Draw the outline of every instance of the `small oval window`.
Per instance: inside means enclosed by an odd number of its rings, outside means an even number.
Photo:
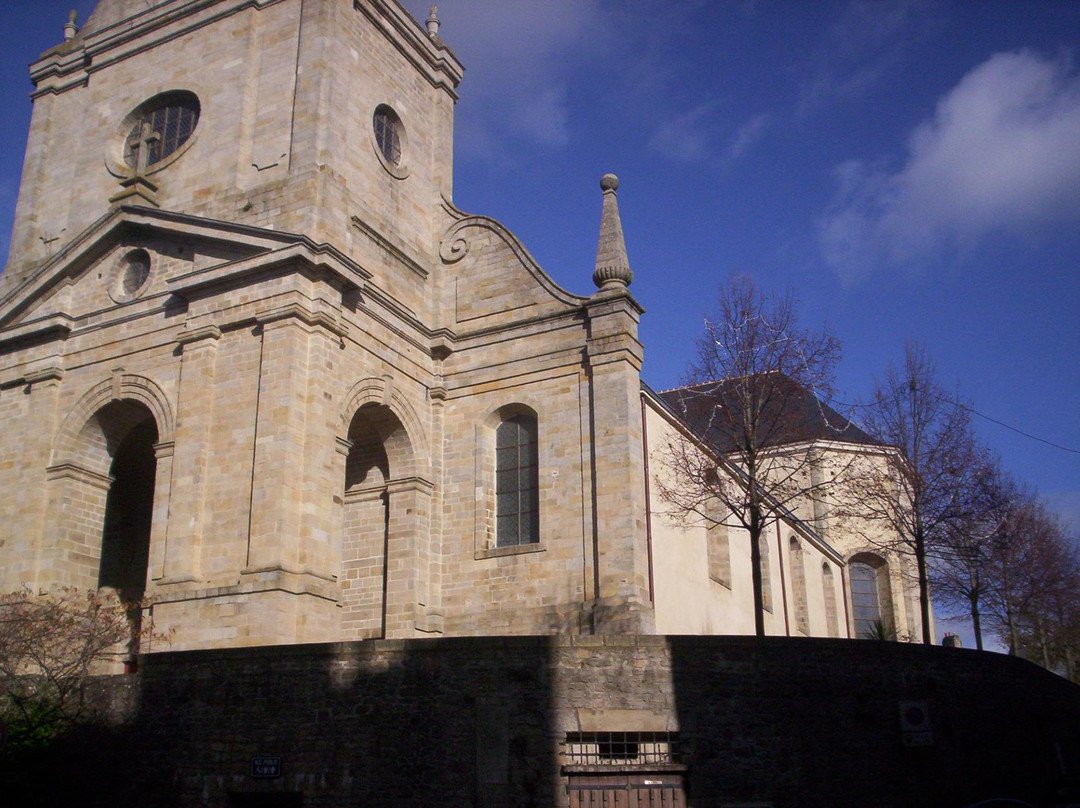
[[[376,143],[383,159],[391,166],[400,166],[402,158],[402,127],[401,122],[396,113],[388,105],[381,105],[375,109],[373,123]]]
[[[132,115],[133,123],[126,137],[124,147],[124,160],[128,167],[140,171],[153,166],[176,152],[189,140],[199,122],[200,109],[198,98],[192,93],[185,91],[177,91],[159,95],[140,106]]]

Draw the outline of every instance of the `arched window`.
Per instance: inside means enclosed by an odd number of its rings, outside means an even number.
[[[839,635],[838,614],[834,577],[831,567],[828,562],[822,562],[822,580],[828,636],[835,637]]]
[[[526,414],[517,414],[503,420],[496,429],[496,546],[503,547],[539,543],[538,431],[536,417]]]
[[[857,638],[863,639],[875,636],[877,623],[882,619],[880,594],[878,584],[878,570],[863,561],[850,564],[851,595],[855,634]]]
[[[714,521],[710,521],[706,529],[707,552],[709,576],[714,581],[730,589],[732,585],[731,578],[730,544],[727,526],[721,520],[722,516],[719,508],[714,508],[711,517]]]
[[[769,561],[768,548],[768,543],[765,536],[763,535],[759,537],[760,565],[761,571],[762,605],[766,611],[772,612],[771,571],[771,566]]]
[[[792,590],[793,596],[796,628],[801,634],[810,634],[808,598],[805,568],[802,547],[797,537],[793,535],[789,539],[790,557],[790,563],[792,574]]]

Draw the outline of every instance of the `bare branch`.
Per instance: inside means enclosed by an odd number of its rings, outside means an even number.
[[[696,438],[681,436],[671,440],[664,453],[669,479],[657,478],[660,494],[678,518],[689,521],[697,519],[743,528],[749,532],[757,634],[765,633],[759,540],[766,528],[777,519],[789,518],[796,504],[821,494],[833,479],[817,473],[823,457],[817,442],[843,439],[853,425],[822,403],[832,395],[833,373],[840,351],[838,341],[825,329],[815,332],[798,328],[793,297],[770,297],[759,291],[750,278],[735,278],[721,290],[715,316],[707,319],[697,346],[697,357],[682,388],[662,395],[696,434]]]
[[[861,532],[870,544],[914,558],[919,591],[923,643],[932,644],[929,591],[929,561],[946,543],[952,524],[971,513],[975,480],[984,461],[972,434],[967,410],[948,396],[937,381],[933,364],[921,345],[907,343],[903,367],[889,366],[884,380],[877,383],[865,420],[867,430],[879,443],[890,448],[882,462],[862,464],[846,488],[847,501],[838,509],[852,529]]]
[[[65,588],[54,593],[37,595],[24,590],[0,596],[0,711],[9,727],[11,744],[15,746],[46,742],[78,721],[84,710],[85,686],[95,667],[109,660],[129,657],[133,643],[151,637],[164,639],[132,616],[140,615],[145,603],[123,604],[111,593],[94,591],[86,592]]]

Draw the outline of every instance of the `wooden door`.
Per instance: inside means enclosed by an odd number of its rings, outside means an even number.
[[[683,777],[682,773],[612,773],[608,774],[592,774],[570,775],[568,787],[570,808],[686,808]]]

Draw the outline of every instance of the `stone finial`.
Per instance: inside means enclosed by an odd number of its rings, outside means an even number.
[[[440,22],[437,16],[437,5],[433,4],[430,7],[429,17],[426,20],[426,26],[429,37],[434,38],[437,36],[440,24]]]
[[[68,20],[64,27],[64,41],[70,41],[78,34],[77,17],[77,10],[70,10]]]
[[[593,280],[599,289],[607,289],[627,286],[632,282],[633,274],[629,265],[617,202],[618,178],[613,174],[605,174],[601,179],[600,185],[603,192],[603,203],[600,233]]]

